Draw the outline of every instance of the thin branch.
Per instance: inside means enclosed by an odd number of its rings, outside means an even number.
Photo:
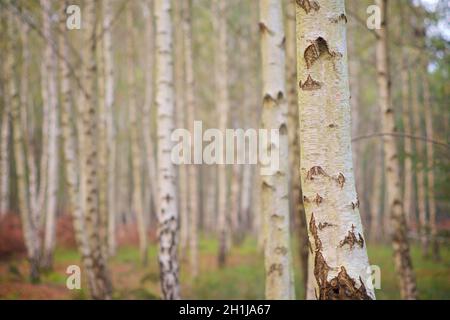
[[[402,138],[406,138],[418,140],[421,140],[428,143],[431,143],[442,146],[446,148],[450,149],[450,145],[444,142],[433,140],[426,137],[420,136],[415,136],[410,134],[400,133],[370,133],[372,134],[364,135],[352,138],[352,142],[357,142],[361,140],[377,137],[386,136],[390,136]]]

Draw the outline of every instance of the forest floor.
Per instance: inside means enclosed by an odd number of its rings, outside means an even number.
[[[194,280],[190,279],[188,263],[183,261],[181,269],[182,296],[187,299],[264,299],[264,266],[262,253],[257,251],[256,240],[248,239],[238,247],[232,248],[225,268],[219,269],[216,262],[217,241],[203,238],[200,243],[200,276]],[[55,253],[55,261],[54,270],[43,275],[40,284],[29,284],[28,279],[28,267],[26,259],[22,256],[11,257],[0,262],[0,299],[88,299],[86,283],[82,284],[82,290],[68,290],[65,285],[67,276],[65,272],[68,265],[79,264],[79,256],[75,249],[58,248]],[[152,245],[149,250],[149,264],[145,267],[140,265],[138,248],[129,246],[121,247],[115,257],[111,258],[110,267],[113,277],[114,299],[158,299],[160,295],[156,245]],[[438,262],[423,258],[417,246],[412,246],[413,261],[421,299],[450,299],[450,248],[446,247],[441,250],[442,259]],[[387,245],[368,245],[371,264],[380,266],[381,272],[381,289],[375,291],[378,299],[399,299],[399,292],[394,269],[391,248]],[[297,297],[303,297],[298,272],[296,276]],[[297,257],[294,262],[297,270],[299,263]]]

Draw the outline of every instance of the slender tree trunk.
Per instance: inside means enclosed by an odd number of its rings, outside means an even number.
[[[300,174],[299,170],[300,166],[299,126],[299,120],[297,98],[297,75],[296,68],[291,67],[296,65],[296,42],[295,33],[296,29],[295,22],[295,0],[289,0],[286,12],[286,37],[287,41],[286,50],[287,53],[286,58],[287,86],[288,94],[288,132],[289,136],[290,184],[291,196],[290,194],[292,216],[294,217],[296,235],[298,240],[300,263],[300,271],[302,275],[302,283],[303,291],[306,297],[308,273],[308,239],[306,223],[306,218],[303,203]]]
[[[59,47],[60,53],[59,55],[61,87],[61,126],[63,141],[64,154],[65,180],[67,191],[69,209],[71,213],[74,232],[79,253],[80,252],[84,270],[87,275],[88,283],[92,295],[95,287],[95,281],[93,269],[93,263],[90,253],[81,204],[79,185],[79,180],[77,174],[78,170],[76,164],[76,139],[75,132],[71,125],[71,121],[73,113],[72,99],[71,94],[72,89],[70,79],[69,54],[69,49],[67,41],[66,26],[65,19],[61,19],[59,34]],[[61,8],[65,10],[68,2]]]
[[[412,140],[408,138],[404,138],[404,151],[405,155],[404,166],[404,191],[403,198],[406,222],[410,231],[413,227],[415,216],[415,211],[413,205],[413,175],[412,152]],[[408,63],[408,59],[404,47],[402,53],[401,79],[402,83],[402,105],[403,109],[402,116],[404,131],[407,134],[412,134],[410,119],[409,96],[409,86]]]
[[[271,136],[266,147],[268,153],[278,152],[279,156],[279,167],[273,170],[268,174],[261,177],[262,212],[266,220],[265,251],[266,285],[266,299],[296,299],[291,286],[293,282],[291,270],[292,266],[292,259],[290,247],[288,180],[288,151],[287,118],[288,107],[286,98],[285,77],[285,39],[281,1],[275,0],[262,0],[260,4],[260,24],[262,56],[263,92],[262,127],[268,131],[279,130],[279,141],[272,140]]]
[[[135,50],[135,39],[134,32],[132,6],[127,7],[127,27],[129,32],[128,39],[129,39],[127,55],[128,60],[127,64],[128,70],[128,94],[129,110],[130,130],[132,171],[133,181],[132,206],[136,215],[139,240],[140,255],[142,265],[146,266],[148,258],[148,246],[146,220],[144,215],[142,193],[141,157],[142,159],[141,151],[139,130],[140,128],[138,118],[141,113],[137,105],[135,87],[136,89],[135,63],[134,65],[135,58],[134,54]]]
[[[46,269],[51,269],[53,262],[53,254],[55,246],[56,237],[56,219],[57,201],[58,179],[58,99],[56,77],[57,68],[56,56],[52,47],[55,40],[51,19],[53,13],[50,0],[41,0],[41,5],[43,12],[43,31],[45,39],[45,45],[44,60],[46,76],[47,81],[43,83],[48,87],[45,91],[48,95],[43,97],[43,103],[47,105],[49,118],[48,143],[48,151],[49,155],[48,159],[47,182],[47,195],[46,206],[44,248],[42,260],[42,266]]]
[[[116,207],[114,203],[117,192],[116,191],[116,136],[114,122],[114,106],[115,102],[114,85],[114,66],[113,51],[112,26],[113,18],[111,5],[111,1],[102,1],[103,17],[103,40],[105,83],[105,102],[107,141],[107,155],[108,159],[107,170],[107,201],[108,215],[107,219],[108,223],[107,237],[108,245],[108,255],[113,256],[116,252]]]
[[[154,37],[153,14],[153,0],[149,0],[143,3],[143,10],[145,19],[146,57],[146,63],[144,72],[145,80],[145,99],[143,108],[142,125],[143,125],[144,141],[146,153],[146,158],[148,173],[147,181],[149,190],[153,213],[156,212],[157,186],[156,182],[157,178],[156,169],[156,159],[151,127],[151,117],[153,102],[153,87],[154,83],[153,79],[154,67]]]
[[[428,223],[427,219],[426,204],[426,193],[424,165],[424,159],[426,151],[424,146],[424,142],[419,140],[415,140],[415,149],[418,160],[417,159],[415,167],[417,187],[417,197],[419,221],[419,237],[423,256],[427,257],[429,254]],[[418,83],[418,76],[416,71],[412,71],[411,76],[411,82],[413,90],[412,95],[412,115],[414,126],[413,132],[414,131],[416,135],[422,136],[423,134],[421,119],[422,114],[419,99],[419,93],[420,89]]]
[[[6,70],[5,79],[7,79],[8,91],[8,100],[10,104],[10,108],[12,122],[13,140],[13,146],[16,169],[16,174],[18,202],[25,245],[27,250],[27,255],[30,265],[30,280],[33,282],[39,282],[40,241],[37,227],[32,218],[29,208],[27,191],[26,166],[23,136],[22,134],[23,130],[21,123],[21,108],[19,94],[16,83],[16,75],[18,72],[18,64],[16,56],[16,50],[15,39],[17,22],[12,12],[7,13],[7,32],[8,36],[7,40],[6,57]]]
[[[392,239],[394,251],[394,260],[397,273],[399,277],[401,297],[405,299],[417,299],[417,293],[416,283],[414,275],[407,236],[407,228],[401,192],[400,173],[400,165],[397,152],[396,143],[394,137],[383,136],[384,156],[386,171],[386,177],[387,197],[388,207],[392,229]],[[381,27],[377,32],[377,42],[376,46],[377,58],[377,78],[379,90],[379,100],[380,110],[383,115],[382,126],[383,132],[396,132],[395,113],[391,101],[391,91],[389,69],[387,27],[387,0],[377,0],[376,4],[380,7],[382,16],[382,22]]]
[[[170,0],[154,0],[155,5],[156,29],[156,79],[157,91],[156,98],[158,125],[158,183],[159,187],[158,212],[159,226],[158,230],[159,244],[159,261],[163,299],[180,299],[179,276],[179,269],[177,255],[178,229],[178,216],[176,186],[175,182],[176,174],[175,166],[171,160],[171,154],[173,143],[170,138],[175,125],[174,116],[175,109],[174,103],[172,55],[173,42]]]
[[[219,130],[224,134],[228,124],[229,104],[228,71],[227,41],[228,37],[227,24],[227,4],[225,1],[213,0],[213,20],[214,30],[216,37],[215,60],[215,74],[216,96],[216,106],[219,117]],[[227,216],[228,198],[227,167],[224,165],[218,165],[217,171],[218,183],[218,224],[219,242],[218,265],[221,267],[225,266],[227,253],[227,240],[229,229]]]
[[[429,221],[430,230],[432,255],[433,259],[438,260],[440,259],[439,249],[437,237],[436,210],[434,183],[434,167],[433,144],[428,142],[426,145],[427,165],[428,195]],[[433,140],[434,136],[433,127],[433,109],[431,103],[427,65],[428,65],[427,61],[424,57],[422,62],[423,66],[423,89],[424,107],[426,135],[427,139]]]
[[[99,233],[103,255],[106,259],[108,256],[108,209],[109,211],[108,202],[108,147],[107,130],[108,126],[105,96],[105,58],[104,41],[103,24],[102,22],[104,13],[101,5],[98,11],[101,11],[100,20],[97,26],[97,32],[98,36],[97,43],[97,92],[98,114],[98,139],[99,143],[97,148],[98,150],[98,167],[99,217]]]
[[[10,130],[10,98],[8,93],[7,76],[11,71],[7,69],[8,65],[5,63],[2,64],[2,86],[3,106],[3,112],[1,120],[0,143],[0,214],[0,219],[6,214],[9,209],[9,194],[10,164],[9,166],[10,158],[9,152]],[[1,57],[6,61],[9,54],[5,48],[5,52]],[[2,17],[6,17],[6,13]],[[5,40],[9,42],[9,39]]]
[[[185,120],[187,115],[185,101],[185,60],[183,30],[181,27],[177,27],[174,31],[175,43],[174,42],[175,58],[174,64],[175,70],[175,83],[176,121],[177,128],[185,128],[186,126]],[[189,244],[190,233],[189,232],[189,207],[188,184],[188,172],[186,163],[177,167],[178,171],[178,188],[179,200],[178,204],[180,215],[180,257],[184,262],[188,258],[187,251]],[[174,26],[181,26],[182,18],[182,2],[174,2]]]
[[[185,62],[185,98],[187,115],[188,127],[192,134],[194,131],[194,122],[196,119],[196,107],[195,92],[193,52],[192,29],[191,17],[192,15],[192,0],[185,0],[183,10],[183,26]],[[198,274],[198,220],[199,216],[198,181],[199,178],[196,164],[190,164],[187,168],[189,188],[189,229],[190,267],[191,275],[195,278]],[[191,157],[194,158],[194,149],[191,145]]]
[[[381,240],[381,228],[382,224],[381,217],[381,212],[383,208],[381,199],[383,187],[383,181],[382,176],[383,172],[382,167],[382,162],[383,162],[381,145],[377,145],[374,149],[373,161],[374,165],[373,170],[373,188],[370,199],[370,238],[375,244]]]
[[[344,0],[323,0],[319,1],[296,1],[297,33],[297,50],[298,90],[300,126],[301,165],[300,169],[304,202],[307,220],[309,224],[308,232],[311,245],[311,258],[313,262],[313,272],[315,280],[315,299],[325,300],[332,299],[375,299],[373,288],[366,287],[367,271],[369,264],[359,211],[359,201],[356,193],[351,150],[351,117],[346,40],[346,19]]]
[[[112,288],[109,271],[104,257],[102,253],[102,245],[98,230],[100,226],[100,216],[98,204],[99,193],[98,192],[98,155],[96,147],[97,125],[97,115],[94,96],[96,85],[95,81],[96,71],[96,24],[95,26],[97,2],[86,2],[83,23],[84,23],[85,41],[84,45],[85,49],[83,60],[84,70],[84,79],[83,83],[86,91],[86,95],[82,109],[82,140],[80,156],[83,171],[81,180],[82,188],[82,207],[84,211],[85,223],[93,267],[95,281],[91,290],[92,297],[95,299],[111,299]]]

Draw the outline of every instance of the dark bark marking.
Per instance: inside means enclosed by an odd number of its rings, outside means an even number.
[[[308,172],[306,178],[306,180],[314,180],[314,176],[317,176],[322,175],[328,177],[328,174],[319,166],[313,166]]]
[[[354,246],[357,245],[361,248],[363,248],[364,244],[364,240],[361,234],[359,232],[358,235],[358,239],[356,236],[354,231],[356,226],[352,225],[351,229],[342,241],[340,241],[339,246],[340,247],[342,247],[347,244],[349,245],[350,249],[353,249]]]
[[[317,1],[313,0],[296,0],[297,5],[298,5],[303,9],[304,9],[307,14],[309,14],[312,10],[317,11],[321,8],[320,7]]]
[[[304,58],[308,69],[321,57],[325,55],[327,55],[332,58],[342,56],[341,54],[331,51],[330,50],[328,46],[327,42],[324,38],[320,37],[319,37],[313,41],[312,44],[307,47],[304,52]]]
[[[300,88],[304,91],[313,91],[318,90],[322,87],[321,83],[312,79],[311,75],[308,75],[307,80],[304,82],[300,81],[299,84]]]
[[[325,228],[328,227],[337,226],[335,225],[327,222],[321,223],[323,222],[320,222],[318,227],[320,231]]]
[[[345,14],[343,13],[338,16],[334,18],[330,18],[330,21],[333,23],[337,23],[341,21],[345,21],[343,22],[347,23],[347,18]]]

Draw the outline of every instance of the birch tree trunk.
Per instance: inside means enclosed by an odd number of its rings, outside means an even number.
[[[17,22],[12,12],[7,12],[7,38],[5,79],[7,79],[8,95],[8,100],[10,104],[13,138],[13,147],[16,169],[16,177],[18,202],[25,245],[27,250],[27,255],[30,265],[30,278],[31,282],[38,282],[40,277],[39,271],[40,249],[40,242],[38,229],[31,216],[28,202],[25,155],[21,121],[21,108],[19,94],[16,83],[16,76],[18,72],[18,64],[16,56],[16,43],[15,39]]]
[[[43,97],[43,103],[47,105],[49,118],[48,139],[48,151],[49,155],[48,159],[47,182],[47,192],[45,224],[44,250],[42,260],[42,265],[44,269],[51,269],[53,262],[53,254],[55,246],[56,226],[57,195],[58,185],[58,98],[56,78],[57,66],[56,56],[51,44],[56,43],[51,20],[53,15],[50,0],[41,0],[41,5],[43,12],[43,32],[45,39],[45,45],[44,60],[46,76],[47,81],[43,83],[47,86],[47,90],[43,90],[49,95]]]
[[[407,236],[407,228],[401,192],[400,173],[400,166],[394,137],[388,136],[383,136],[384,155],[384,159],[386,170],[386,180],[388,211],[392,228],[392,238],[394,253],[394,261],[397,273],[399,277],[401,295],[403,299],[417,299],[417,294],[416,283],[414,275]],[[382,16],[381,28],[377,32],[376,54],[377,78],[379,90],[379,99],[380,111],[383,115],[382,126],[382,130],[387,133],[396,132],[395,115],[393,107],[391,104],[391,91],[389,69],[387,27],[387,0],[377,0],[376,3],[380,8]]]
[[[174,31],[175,42],[174,46],[175,54],[175,59],[174,63],[175,71],[175,85],[176,117],[176,122],[177,128],[186,128],[185,117],[187,115],[185,101],[185,56],[184,49],[183,28],[177,27]],[[178,187],[179,201],[178,203],[180,215],[180,256],[183,262],[188,258],[187,251],[189,244],[190,235],[189,228],[189,209],[188,186],[188,173],[186,164],[178,165]],[[174,3],[174,25],[181,26],[182,18],[182,3],[178,1]]]
[[[185,74],[185,97],[188,126],[189,130],[193,135],[194,131],[194,122],[196,119],[196,110],[195,89],[194,72],[193,49],[191,15],[192,17],[192,0],[185,0],[183,10],[183,23]],[[197,170],[197,165],[191,163],[187,168],[189,188],[189,236],[190,266],[191,276],[195,278],[198,274],[198,220],[199,216],[198,183],[199,176]],[[191,157],[194,158],[194,150],[192,144],[191,149]]]
[[[428,194],[429,224],[430,228],[431,251],[433,259],[438,260],[440,259],[439,246],[437,238],[436,209],[434,185],[434,167],[433,144],[429,142],[426,144],[427,166]],[[433,140],[434,136],[433,127],[433,109],[431,103],[430,90],[429,85],[428,72],[427,68],[428,64],[426,58],[422,58],[423,70],[423,89],[424,107],[426,135],[427,139]]]
[[[293,282],[291,270],[292,264],[290,245],[288,181],[288,150],[287,119],[288,107],[286,98],[285,77],[285,39],[281,1],[275,0],[262,0],[260,4],[260,23],[263,82],[263,94],[262,127],[268,131],[279,130],[279,141],[273,140],[271,136],[266,147],[268,154],[277,151],[279,155],[279,167],[273,170],[268,174],[261,177],[262,214],[266,220],[265,251],[266,286],[266,299],[296,299],[291,286]]]
[[[148,0],[143,3],[143,11],[145,20],[146,54],[146,64],[144,73],[145,81],[145,99],[143,109],[142,124],[143,126],[144,140],[148,173],[148,188],[150,191],[150,197],[151,199],[153,212],[156,212],[157,204],[156,205],[157,195],[157,186],[156,182],[157,178],[156,169],[156,159],[151,128],[151,114],[153,102],[153,87],[154,83],[153,79],[154,75],[154,37],[153,14],[153,0]]]
[[[2,93],[4,106],[1,120],[0,143],[0,214],[0,220],[6,214],[9,209],[9,180],[10,176],[9,165],[10,157],[9,152],[10,130],[10,101],[8,91],[9,89],[7,83],[8,79],[7,76],[11,71],[7,69],[8,65],[5,63],[2,64]],[[6,61],[9,54],[6,47],[3,55],[2,53],[2,58]],[[7,15],[4,13],[1,18]],[[10,39],[6,39],[7,43]]]
[[[175,182],[176,174],[175,167],[171,159],[171,154],[173,143],[170,138],[175,125],[174,116],[173,66],[172,55],[173,40],[172,35],[171,7],[170,0],[154,0],[155,7],[156,29],[156,79],[157,91],[156,98],[158,125],[158,192],[158,213],[159,261],[163,299],[180,299],[179,276],[179,269],[177,257],[178,227],[178,216],[176,186]]]
[[[315,299],[325,300],[362,299],[375,299],[373,288],[366,287],[367,271],[369,265],[359,210],[359,201],[356,193],[353,169],[351,145],[351,124],[346,37],[346,20],[344,0],[306,1],[296,1],[297,39],[298,98],[300,125],[300,167],[303,195],[309,234],[312,264],[315,281]]]
[[[374,149],[374,153],[373,157],[374,161],[373,184],[373,188],[370,199],[370,232],[369,234],[371,239],[374,243],[378,243],[381,239],[381,229],[382,223],[380,214],[382,209],[381,192],[383,189],[383,183],[382,174],[383,176],[382,164],[383,160],[382,155],[383,152],[381,148],[382,146],[377,145]]]
[[[107,201],[108,215],[107,219],[108,223],[107,237],[108,245],[108,252],[111,257],[116,254],[116,207],[114,203],[116,195],[116,136],[114,122],[114,106],[115,102],[114,87],[114,66],[113,51],[112,26],[113,18],[112,14],[111,1],[102,1],[103,17],[103,42],[105,83],[105,103],[107,139],[107,155],[108,159],[107,170],[107,182],[108,186]]]
[[[412,149],[412,140],[408,138],[404,138],[404,151],[405,155],[404,166],[404,191],[403,198],[406,222],[409,230],[411,230],[414,221],[415,213],[413,205],[413,178]],[[410,119],[409,94],[409,84],[408,63],[408,59],[406,55],[406,49],[403,47],[402,54],[401,79],[402,83],[402,105],[403,109],[402,116],[404,131],[407,134],[412,134]]]
[[[302,285],[304,293],[306,296],[308,272],[308,239],[305,213],[303,205],[303,198],[301,186],[300,171],[299,173],[300,163],[299,128],[299,120],[297,98],[297,90],[296,86],[297,80],[297,73],[296,68],[292,67],[296,65],[296,43],[295,6],[295,0],[289,0],[286,12],[286,37],[287,41],[286,48],[286,70],[287,74],[288,106],[289,162],[290,173],[291,207],[292,214],[294,218],[296,235],[298,240],[300,263],[300,271],[302,275]]]
[[[111,299],[112,287],[109,272],[104,255],[102,253],[102,245],[98,230],[100,226],[100,216],[98,204],[98,158],[96,142],[97,130],[97,113],[95,103],[95,91],[96,85],[95,81],[96,71],[96,15],[97,3],[89,0],[85,5],[84,20],[84,44],[85,50],[83,58],[84,72],[84,85],[86,92],[84,99],[84,104],[81,108],[82,124],[82,143],[80,147],[81,170],[83,171],[81,180],[82,190],[82,207],[84,211],[85,224],[95,280],[91,289],[92,298],[97,299]]]
[[[213,0],[213,20],[214,32],[216,40],[215,49],[215,71],[216,99],[216,106],[219,116],[219,130],[224,134],[228,124],[229,104],[228,71],[227,43],[228,39],[227,22],[227,4],[225,1]],[[225,266],[227,253],[227,241],[229,230],[227,215],[228,200],[227,168],[225,165],[218,165],[217,171],[218,187],[218,223],[219,244],[218,263],[219,267]]]
[[[418,160],[416,162],[415,167],[417,187],[417,199],[419,223],[419,238],[423,256],[427,257],[429,253],[428,225],[426,207],[426,191],[424,165],[424,157],[426,156],[426,152],[424,142],[419,140],[415,140],[415,149]],[[421,120],[422,114],[420,106],[419,95],[420,89],[418,79],[417,71],[411,71],[411,82],[413,90],[412,93],[412,106],[413,130],[417,136],[422,136],[423,132]]]
[[[141,152],[139,129],[140,129],[138,118],[140,113],[141,113],[137,105],[135,87],[136,89],[135,63],[134,65],[135,58],[134,54],[135,50],[135,41],[133,21],[132,6],[127,7],[127,26],[129,34],[128,36],[129,42],[127,48],[128,70],[127,74],[128,78],[128,95],[130,128],[132,173],[133,179],[133,192],[132,201],[135,214],[136,214],[139,239],[139,243],[141,262],[143,266],[147,266],[148,254],[148,246],[146,220],[144,215],[142,193],[142,189],[141,160],[142,157]]]
[[[59,67],[61,83],[61,126],[63,142],[63,149],[66,184],[69,209],[71,213],[74,232],[79,253],[80,252],[84,270],[87,275],[88,283],[91,290],[95,287],[95,281],[93,269],[93,263],[90,253],[81,204],[81,200],[79,186],[79,179],[77,175],[78,170],[76,164],[76,134],[71,125],[71,120],[73,116],[73,109],[71,93],[72,89],[70,79],[69,50],[66,30],[66,23],[65,19],[61,19],[59,34],[59,48],[60,52]],[[68,2],[66,0],[62,8],[64,12]]]

